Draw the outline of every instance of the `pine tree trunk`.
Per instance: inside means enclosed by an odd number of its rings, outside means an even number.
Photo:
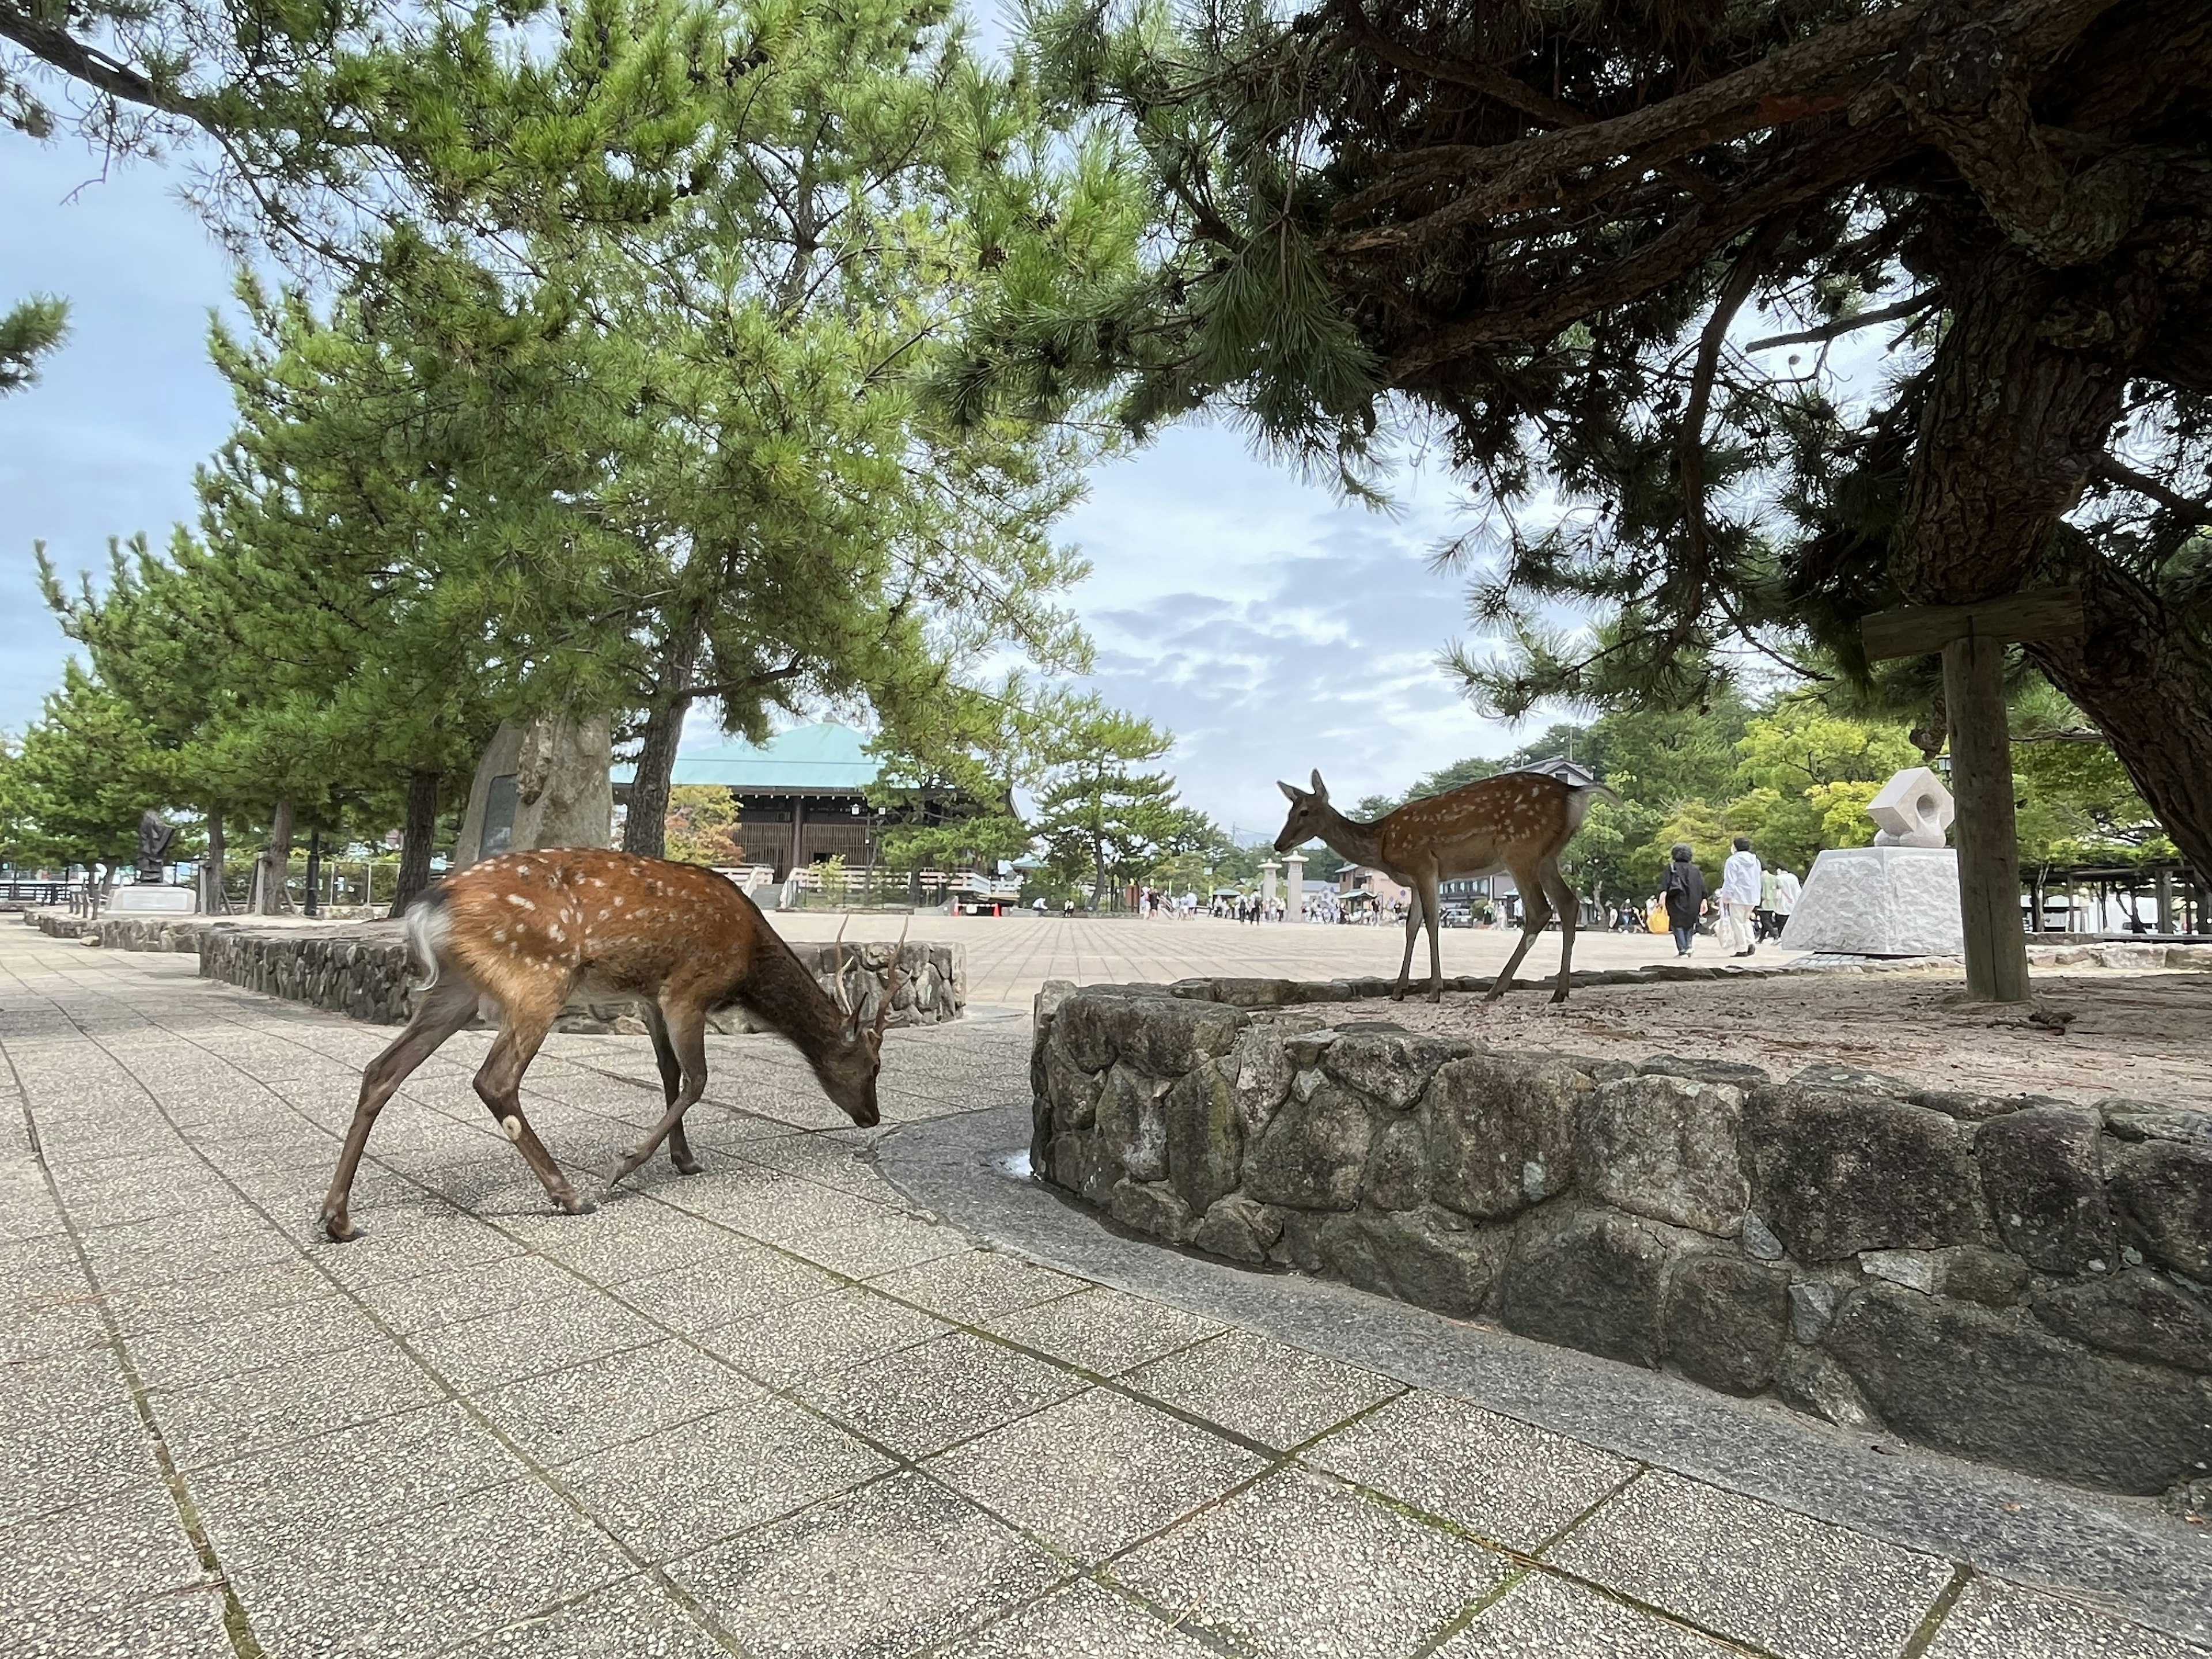
[[[2124,411],[2130,364],[2150,345],[2165,299],[2138,266],[2119,258],[2094,271],[2052,272],[2002,239],[1981,247],[1953,247],[1937,262],[1954,318],[1936,356],[1898,537],[1899,586],[1916,603],[1964,603],[2008,592],[2055,575],[2082,582],[2088,626],[2079,638],[2032,644],[2027,653],[2107,735],[2118,758],[2183,854],[2200,869],[2212,868],[2212,654],[2141,582],[2081,545],[2063,526]]]
[[[289,907],[285,888],[293,834],[294,806],[288,795],[276,802],[268,842],[258,862],[252,911],[257,915],[274,915]]]
[[[209,809],[206,817],[207,849],[204,866],[202,884],[202,902],[204,914],[227,914],[228,907],[224,888],[224,861],[226,854],[223,811],[220,807]]]
[[[412,902],[429,886],[438,807],[439,773],[433,769],[418,769],[410,772],[405,805],[397,890],[387,915],[394,919],[403,915]]]
[[[690,689],[703,639],[703,620],[695,616],[680,623],[665,647],[631,783],[623,848],[635,855],[658,858],[665,856],[666,820],[674,764],[692,694]]]
[[[2087,626],[2081,638],[2033,644],[2027,653],[2055,684],[2103,730],[2124,769],[2185,858],[2201,873],[2212,873],[2212,652],[2166,615],[2154,594],[2135,578],[2100,557],[2080,569]]]

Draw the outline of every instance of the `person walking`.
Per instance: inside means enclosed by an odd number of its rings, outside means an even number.
[[[1799,879],[1790,869],[1784,867],[1778,872],[1775,898],[1773,907],[1776,915],[1775,937],[1779,939],[1801,896],[1802,890]]]
[[[1720,896],[1724,926],[1723,946],[1734,957],[1748,957],[1755,953],[1757,935],[1753,916],[1761,902],[1761,866],[1747,836],[1735,837],[1734,850],[1725,862]]]
[[[1692,955],[1697,924],[1706,906],[1707,888],[1703,873],[1695,863],[1692,847],[1680,842],[1672,848],[1671,861],[1662,879],[1661,892],[1679,957]]]
[[[1770,869],[1762,871],[1759,905],[1755,914],[1757,938],[1763,941],[1778,936],[1779,926],[1775,908],[1778,890],[1778,872]]]

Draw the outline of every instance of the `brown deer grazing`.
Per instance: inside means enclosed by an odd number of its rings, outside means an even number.
[[[1578,902],[1559,869],[1559,855],[1582,825],[1593,797],[1620,798],[1603,784],[1573,786],[1542,772],[1509,772],[1409,803],[1370,824],[1351,821],[1332,807],[1321,774],[1314,771],[1310,792],[1279,783],[1291,804],[1288,819],[1274,846],[1282,854],[1317,837],[1346,859],[1382,870],[1413,890],[1416,901],[1407,917],[1406,950],[1392,1000],[1404,999],[1413,950],[1425,917],[1431,954],[1431,1002],[1442,1000],[1438,886],[1441,879],[1510,872],[1524,901],[1522,938],[1487,994],[1492,1000],[1501,995],[1556,906],[1564,935],[1554,1002],[1567,999]]]
[[[406,912],[404,931],[410,957],[428,970],[406,1030],[364,1071],[357,1106],[320,1217],[329,1237],[342,1243],[359,1236],[348,1214],[349,1193],[376,1116],[408,1075],[474,1016],[483,996],[500,1005],[504,1025],[473,1080],[476,1091],[561,1210],[580,1214],[595,1207],[579,1195],[522,1115],[520,1082],[565,1003],[580,986],[641,1000],[663,1083],[667,1110],[648,1135],[608,1173],[616,1182],[645,1163],[665,1139],[681,1173],[700,1170],[684,1131],[684,1117],[707,1085],[705,1038],[708,1012],[738,1004],[792,1041],[806,1057],[830,1098],[861,1127],[879,1122],[877,1087],[883,1031],[899,983],[896,960],[874,1024],[863,1027],[858,1009],[840,1010],[742,891],[711,870],[603,849],[550,849],[501,855],[465,867],[435,884]]]

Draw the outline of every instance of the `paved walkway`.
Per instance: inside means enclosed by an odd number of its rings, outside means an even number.
[[[1168,982],[1182,977],[1225,975],[1314,980],[1397,974],[1404,946],[1402,927],[1298,924],[1249,925],[1200,917],[1183,921],[1024,915],[994,918],[926,915],[915,919],[913,938],[962,943],[966,951],[971,1001],[1026,1006],[1044,981]],[[1676,959],[1671,938],[1583,930],[1576,937],[1575,966],[1579,969],[1623,968]],[[1502,967],[1521,937],[1517,928],[1457,928],[1440,932],[1444,974],[1490,975]],[[777,929],[793,939],[830,939],[844,919],[835,912],[774,914]],[[1550,977],[1558,968],[1560,934],[1551,930],[1532,945],[1516,975],[1523,981]],[[889,937],[897,926],[881,918],[856,916],[849,929],[854,939]],[[1694,958],[1700,965],[1721,963],[1726,955],[1712,939],[1701,939]],[[1779,964],[1803,953],[1762,946],[1757,962]],[[1428,971],[1425,934],[1416,952],[1416,975]]]
[[[686,1181],[658,1161],[588,1218],[556,1215],[466,1085],[484,1036],[457,1037],[387,1110],[354,1196],[363,1242],[327,1245],[313,1221],[362,1064],[391,1035],[196,979],[191,957],[97,952],[0,927],[0,1091],[10,1094],[0,1152],[0,1653],[37,1655],[901,1656],[1535,1656],[1704,1659],[1739,1652],[1804,1659],[2179,1659],[2209,1652],[2117,1615],[2212,1634],[2152,1597],[2085,1606],[1915,1548],[1402,1380],[1418,1366],[1358,1365],[1224,1316],[988,1249],[894,1187],[874,1154],[880,1134],[981,1121],[1025,1092],[1027,1024],[1010,1017],[892,1036],[878,1136],[842,1131],[790,1051],[769,1038],[715,1039],[710,1098],[692,1117],[708,1172]],[[601,1169],[659,1110],[640,1040],[559,1037],[530,1074],[533,1125],[580,1174]],[[2202,1541],[2142,1507],[2114,1506],[2095,1554],[2158,1560]]]

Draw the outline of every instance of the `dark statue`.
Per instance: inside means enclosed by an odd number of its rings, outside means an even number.
[[[138,830],[137,878],[140,883],[157,883],[161,880],[167,852],[176,835],[176,828],[165,823],[153,809],[143,811]]]

